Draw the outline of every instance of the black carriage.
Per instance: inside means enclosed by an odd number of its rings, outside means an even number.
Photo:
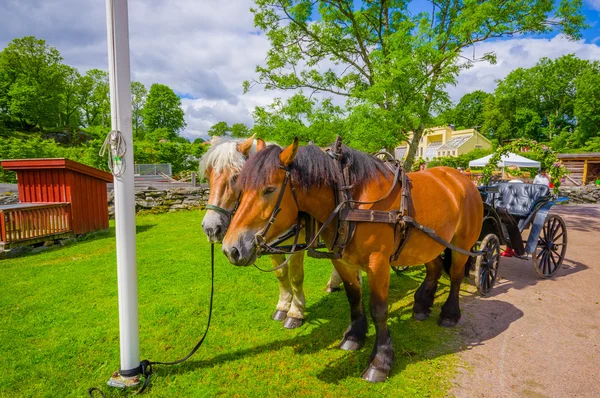
[[[551,207],[561,200],[554,198],[548,187],[544,185],[519,183],[500,183],[479,188],[484,205],[484,219],[478,247],[484,254],[474,258],[470,273],[481,295],[487,295],[496,281],[501,253],[501,245],[506,245],[519,259],[531,259],[534,268],[540,277],[545,278],[553,276],[559,269],[565,257],[567,245],[567,228],[562,218],[555,214],[548,214]],[[528,239],[523,238],[524,233],[529,229]]]

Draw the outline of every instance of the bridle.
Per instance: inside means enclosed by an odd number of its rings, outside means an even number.
[[[210,204],[205,205],[206,210],[211,210],[219,213],[227,217],[229,222],[230,222],[234,215],[240,203],[240,202],[241,192],[236,201],[232,210],[228,210],[218,206]]]

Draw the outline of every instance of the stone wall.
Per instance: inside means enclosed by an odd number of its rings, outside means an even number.
[[[569,197],[569,203],[575,204],[576,203],[600,203],[600,186],[587,185],[582,187],[561,187],[559,190],[559,197]]]
[[[209,192],[209,187],[204,185],[196,188],[178,188],[167,190],[148,190],[136,191],[135,195],[136,205],[136,212],[164,213],[197,208],[203,208],[208,200]],[[114,191],[110,190],[108,195],[109,217],[114,219]]]
[[[18,203],[18,193],[14,192],[11,192],[7,193],[0,193],[0,205],[2,205],[13,204]]]

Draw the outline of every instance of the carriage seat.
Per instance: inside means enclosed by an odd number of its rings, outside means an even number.
[[[497,183],[499,193],[494,195],[488,195],[487,202],[497,208],[503,208],[510,214],[517,217],[526,217],[530,214],[537,202],[550,196],[550,191],[548,186],[539,184],[511,183]]]

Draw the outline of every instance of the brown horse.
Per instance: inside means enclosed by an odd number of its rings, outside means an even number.
[[[215,243],[221,242],[227,230],[233,212],[236,208],[240,193],[235,183],[241,169],[249,157],[266,146],[261,139],[255,140],[253,136],[247,139],[236,140],[226,137],[214,138],[211,147],[200,161],[200,173],[209,180],[210,191],[206,213],[202,223],[202,227],[210,242]],[[297,253],[292,256],[288,264],[274,272],[279,284],[279,299],[272,319],[283,322],[284,327],[290,329],[296,328],[303,325],[305,305],[305,298],[303,289],[304,271],[304,253]],[[342,280],[334,269],[326,288],[329,292],[338,290]],[[270,255],[273,266],[277,267],[285,261],[284,255],[280,254]]]
[[[361,377],[372,382],[384,381],[390,372],[394,357],[391,339],[387,325],[390,266],[426,265],[426,278],[415,294],[414,317],[419,320],[427,318],[431,312],[438,281],[444,267],[448,270],[451,282],[449,297],[442,307],[439,322],[443,326],[454,326],[460,320],[459,291],[468,257],[458,252],[452,252],[419,230],[411,230],[398,260],[391,263],[390,258],[395,249],[394,227],[390,224],[364,222],[357,224],[353,238],[344,250],[342,259],[333,262],[343,280],[350,307],[351,322],[340,344],[341,349],[356,350],[363,346],[367,331],[367,320],[362,302],[361,290],[356,271],[361,269],[367,273],[370,290],[370,312],[376,328],[376,339],[369,364]],[[342,178],[335,162],[319,148],[311,145],[298,149],[298,143],[295,139],[293,144],[284,149],[272,146],[258,153],[245,164],[238,180],[238,185],[243,193],[238,210],[223,241],[223,251],[233,264],[243,266],[251,265],[257,257],[256,235],[260,233],[270,219],[286,175],[285,167],[290,171],[291,179],[282,195],[280,211],[266,237],[267,241],[291,227],[296,221],[299,210],[308,213],[323,224],[335,208],[335,188],[341,185]],[[481,229],[483,214],[483,205],[477,188],[462,173],[450,168],[440,167],[410,174],[412,215],[419,223],[435,230],[438,235],[461,249],[470,250],[477,240]],[[393,177],[390,171],[380,160],[344,146],[342,158],[350,171],[351,194],[355,200],[374,201],[382,197],[391,188]],[[359,208],[381,210],[398,210],[402,191],[397,185],[387,198],[372,205],[360,205]],[[331,240],[333,226],[329,226],[323,235],[326,242]],[[292,193],[291,184],[296,188],[296,200]]]

